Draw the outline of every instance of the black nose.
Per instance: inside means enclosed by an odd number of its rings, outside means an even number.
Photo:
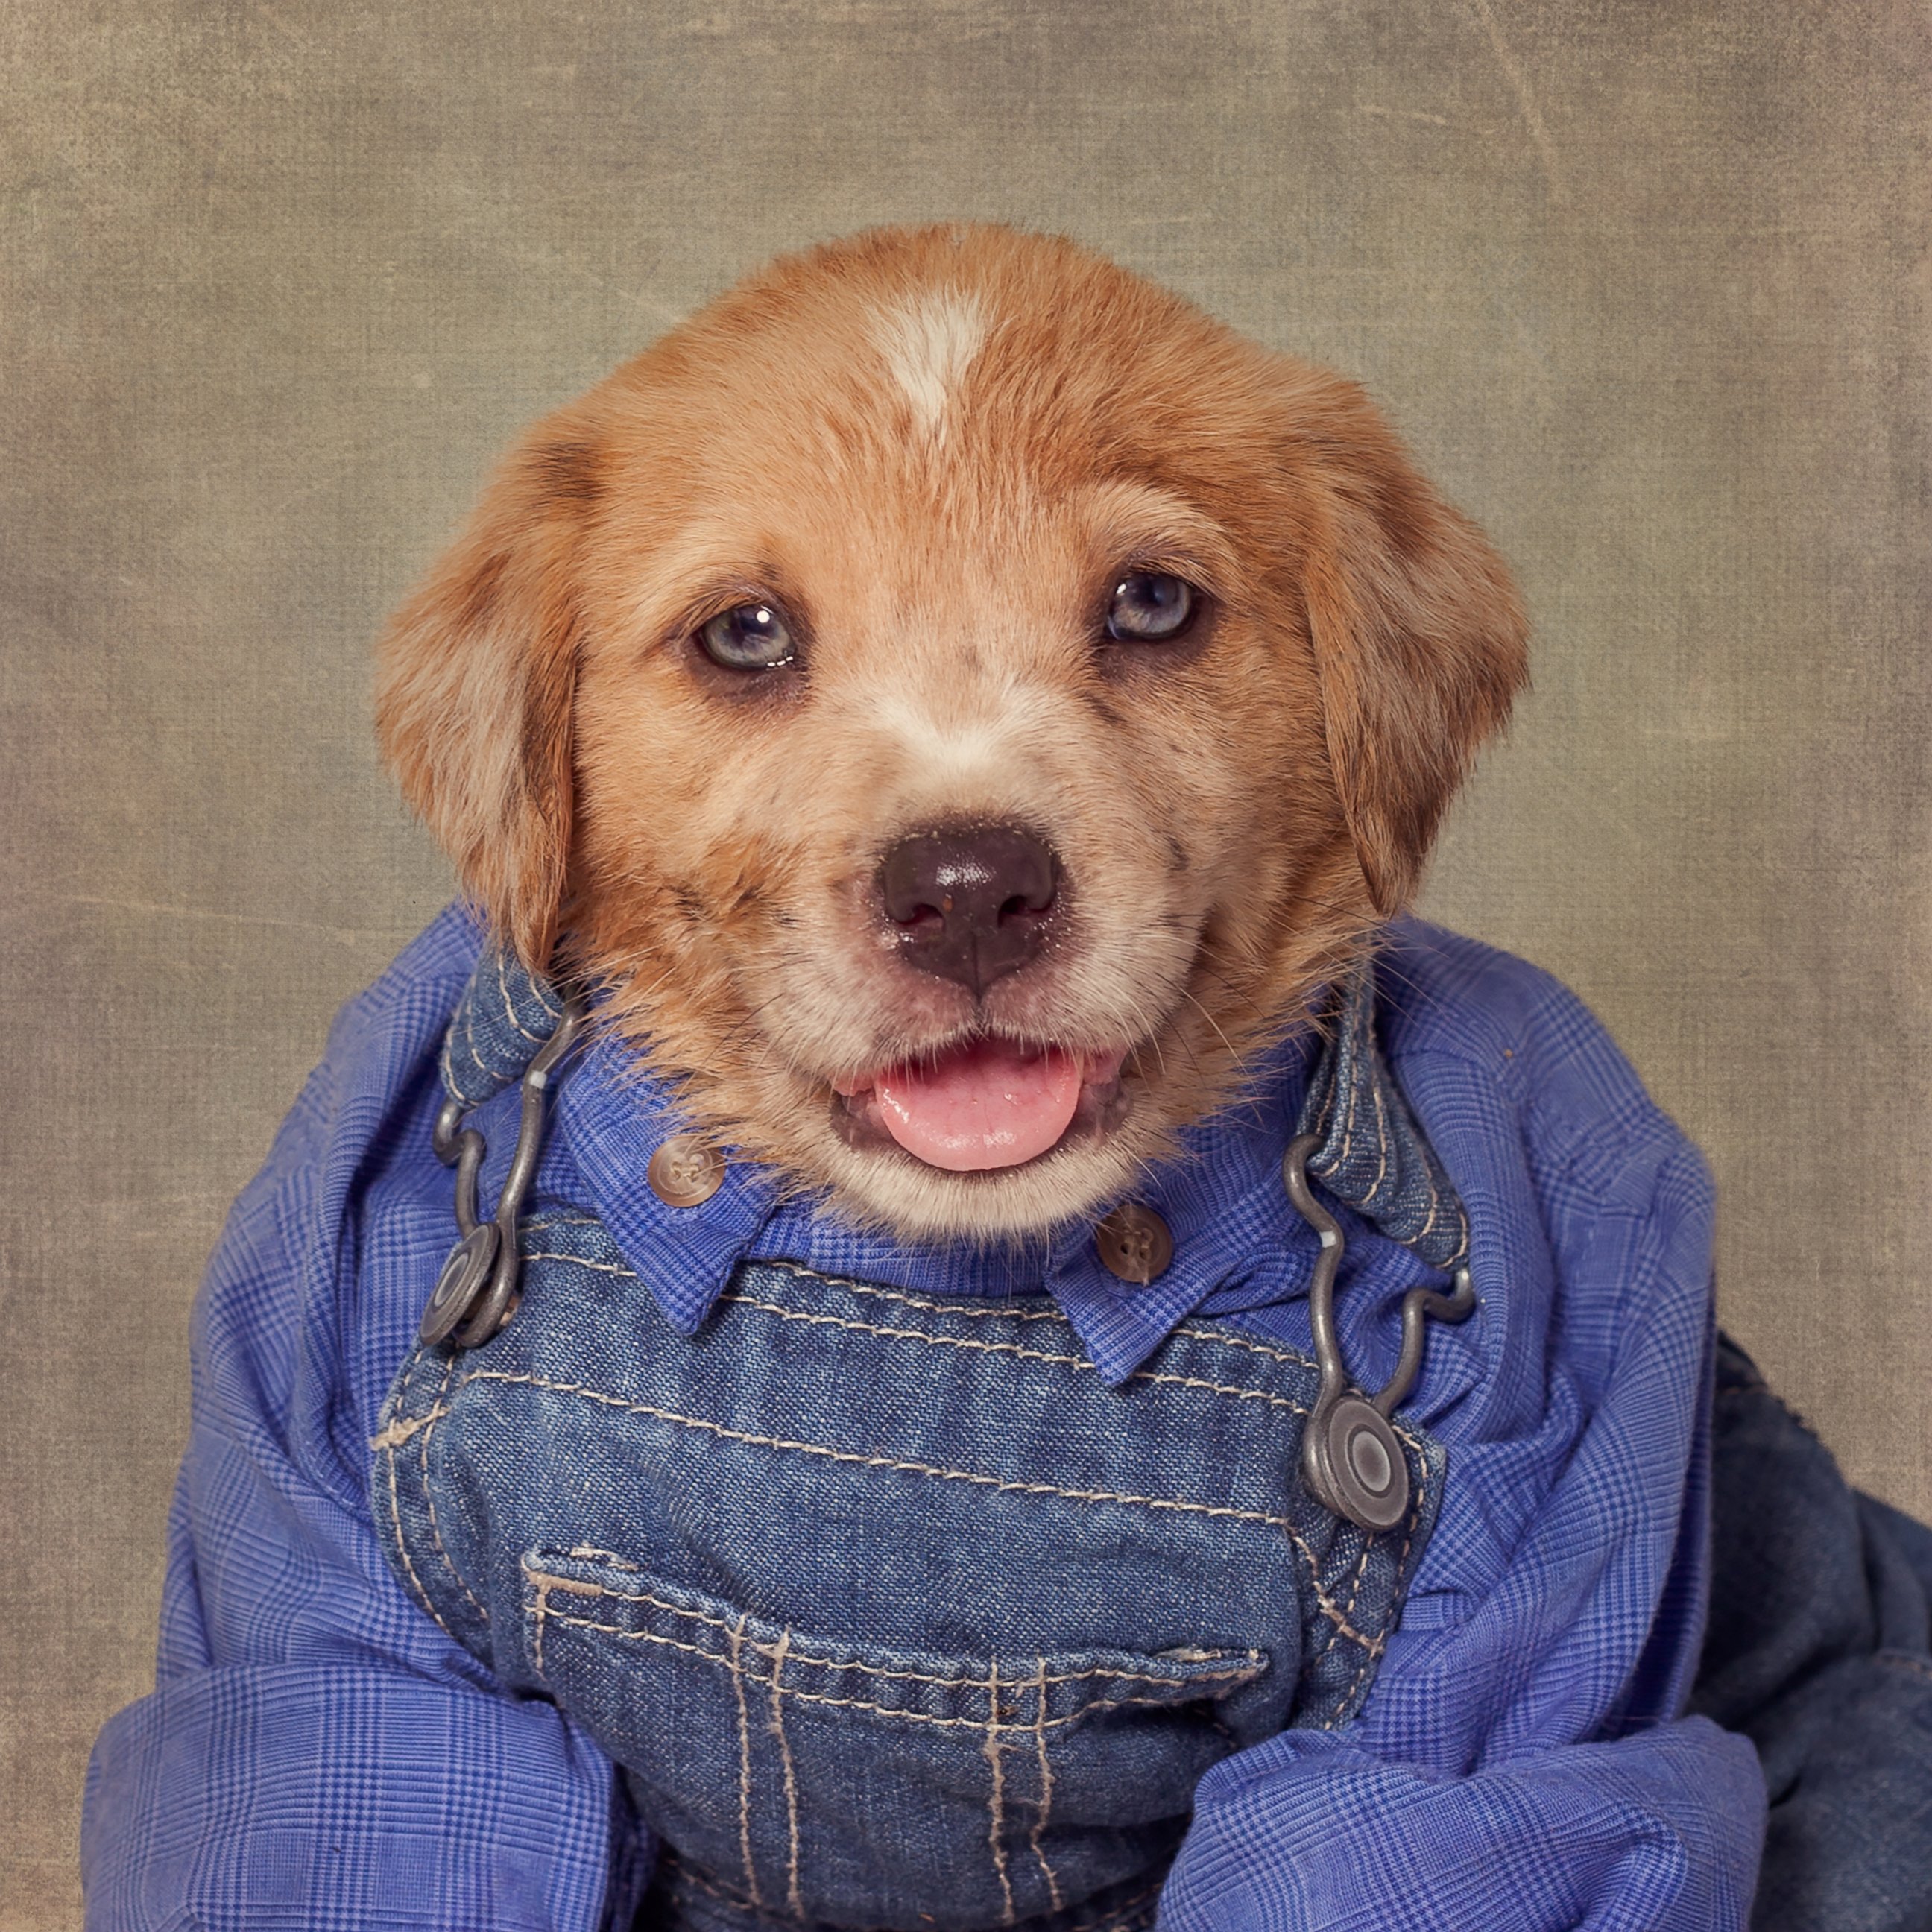
[[[891,849],[878,874],[884,907],[907,964],[963,985],[978,996],[1000,977],[1021,968],[1039,953],[1047,937],[1056,898],[1058,867],[1052,850],[1032,833],[1011,823],[943,827],[907,838]]]

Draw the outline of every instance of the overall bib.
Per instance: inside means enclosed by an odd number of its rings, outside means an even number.
[[[509,1688],[556,1700],[622,1768],[637,1810],[662,1846],[649,1922],[718,1932],[807,1924],[950,1932],[1016,1924],[1045,1932],[1137,1932],[1150,1924],[1200,1777],[1216,1762],[1288,1726],[1335,1726],[1365,1699],[1440,1501],[1444,1456],[1428,1436],[1398,1421],[1407,1503],[1394,1526],[1371,1534],[1316,1502],[1301,1473],[1302,1432],[1318,1391],[1312,1362],[1221,1322],[1187,1320],[1124,1384],[1106,1386],[1050,1297],[962,1302],[749,1262],[694,1338],[676,1332],[596,1218],[564,1208],[521,1222],[520,1296],[506,1324],[481,1346],[419,1346],[402,1366],[382,1414],[371,1490],[388,1556],[414,1598]],[[509,982],[488,958],[458,1017],[466,1104],[514,1078],[542,1034],[542,988]],[[1316,1098],[1348,1083],[1327,1066]]]

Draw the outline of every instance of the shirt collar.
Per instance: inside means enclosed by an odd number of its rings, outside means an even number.
[[[715,1193],[695,1206],[670,1206],[645,1181],[652,1154],[686,1127],[673,1087],[650,1073],[615,1035],[598,1036],[556,1085],[553,1135],[594,1210],[668,1319],[683,1334],[696,1331],[745,1260],[778,1262],[956,1299],[1050,1293],[1106,1382],[1124,1381],[1202,1302],[1263,1263],[1282,1275],[1283,1298],[1305,1288],[1317,1244],[1283,1189],[1280,1162],[1297,1132],[1320,1137],[1308,1166],[1330,1194],[1434,1266],[1454,1266],[1467,1246],[1462,1205],[1402,1101],[1376,1040],[1372,963],[1367,961],[1337,988],[1324,1028],[1286,1042],[1264,1058],[1240,1100],[1183,1132],[1179,1154],[1144,1177],[1130,1199],[1159,1216],[1173,1237],[1173,1259],[1151,1284],[1128,1284],[1106,1269],[1094,1231],[1112,1202],[1076,1225],[1027,1244],[914,1243],[850,1228],[827,1211],[822,1198],[785,1190],[768,1168],[732,1160]],[[442,1063],[446,1085],[472,1106],[513,1082],[561,1010],[555,991],[486,947],[452,1022]]]
[[[668,1084],[641,1070],[621,1041],[601,1037],[557,1090],[554,1132],[599,1218],[672,1324],[688,1334],[699,1328],[742,1261],[774,1262],[946,1298],[1003,1298],[1047,1292],[1059,1304],[1103,1378],[1114,1383],[1131,1376],[1179,1322],[1257,1253],[1305,1252],[1296,1274],[1305,1277],[1315,1241],[1286,1198],[1280,1162],[1301,1102],[1309,1048],[1299,1041],[1274,1053],[1246,1100],[1186,1132],[1179,1155],[1149,1174],[1131,1198],[1160,1216],[1174,1239],[1174,1259],[1153,1283],[1133,1286],[1116,1277],[1103,1264],[1093,1232],[1106,1208],[1049,1237],[1019,1244],[913,1242],[852,1227],[827,1210],[822,1197],[786,1193],[766,1168],[731,1161],[716,1192],[695,1206],[675,1207],[663,1202],[644,1180],[652,1154],[686,1126]]]

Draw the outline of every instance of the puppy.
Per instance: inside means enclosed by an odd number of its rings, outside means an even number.
[[[1444,807],[1526,676],[1525,620],[1505,568],[1480,533],[1434,492],[1356,385],[1257,346],[1074,244],[982,227],[873,234],[788,260],[747,282],[530,434],[382,644],[378,729],[406,793],[455,859],[466,892],[532,970],[567,966],[615,988],[604,1014],[710,1132],[864,1222],[918,1238],[1010,1237],[1078,1218],[1174,1150],[1176,1130],[1211,1112],[1414,889]]]
[[[1759,1860],[1765,1790],[1750,1744],[1686,1712],[1708,1594],[1712,1356],[1708,1180],[1597,1024],[1546,975],[1405,916],[1445,806],[1526,676],[1523,613],[1496,552],[1430,484],[1354,384],[1264,348],[1067,241],[952,226],[859,236],[754,275],[526,436],[382,643],[377,723],[404,790],[453,856],[465,895],[357,1002],[227,1230],[197,1313],[196,1420],[176,1519],[158,1690],[103,1732],[90,1786],[86,1850],[100,1922],[118,1927],[375,1924],[1064,1932],[1742,1928]],[[1748,1618],[1718,1708],[1755,1724],[1780,1640]],[[1786,1418],[1732,1462],[1754,1481],[1808,1442]],[[1741,1514],[1756,1532],[1812,1490],[1767,1478]],[[1865,1839],[1806,1827],[1793,1838],[1811,1898],[1822,1846]],[[1861,1821],[1909,1787],[1856,1793]]]

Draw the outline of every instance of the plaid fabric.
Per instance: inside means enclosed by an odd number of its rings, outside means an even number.
[[[1262,1928],[1709,1929],[1742,1924],[1762,1829],[1762,1790],[1749,1744],[1679,1714],[1696,1657],[1706,1585],[1709,1187],[1701,1164],[1576,1000],[1533,968],[1424,926],[1401,923],[1383,956],[1382,1048],[1467,1216],[1478,1313],[1434,1330],[1409,1412],[1448,1451],[1444,1503],[1366,1708],[1333,1733],[1288,1732],[1228,1760],[1205,1780],[1162,1910],[1173,1932]],[[442,1045],[479,952],[474,926],[452,910],[339,1018],[325,1059],[232,1215],[196,1309],[194,1416],[172,1520],[156,1691],[109,1723],[91,1764],[82,1838],[91,1925],[104,1928],[458,1927],[590,1928],[626,1924],[652,1858],[607,1760],[549,1703],[513,1698],[417,1606],[385,1563],[373,1528],[368,1438],[453,1234],[450,1178],[429,1151]],[[740,1260],[764,1258],[953,1296],[1049,1289],[1106,1379],[1120,1381],[1188,1313],[1220,1316],[1304,1352],[1313,1239],[1284,1198],[1279,1164],[1305,1099],[1306,1046],[1287,1046],[1258,1074],[1251,1098],[1190,1133],[1183,1156],[1138,1191],[1174,1233],[1175,1262],[1150,1289],[1126,1289],[1100,1266],[1084,1226],[1023,1250],[922,1249],[852,1233],[741,1163],[703,1207],[668,1210],[640,1182],[651,1150],[678,1125],[674,1102],[601,1039],[561,1081],[531,1206],[594,1212],[670,1322],[694,1330]],[[1347,1209],[1337,1317],[1350,1368],[1372,1387],[1393,1366],[1406,1289],[1444,1277]],[[471,1116],[490,1142],[484,1193],[494,1199],[513,1142],[516,1094],[500,1090]]]

